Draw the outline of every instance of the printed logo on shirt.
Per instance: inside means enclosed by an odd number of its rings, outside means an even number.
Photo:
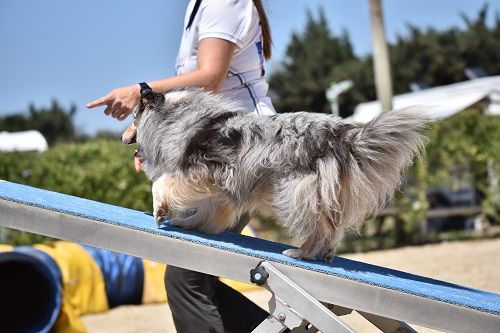
[[[256,41],[256,45],[259,56],[261,68],[263,67],[264,61],[263,50],[263,46],[262,41],[258,41],[257,43]]]

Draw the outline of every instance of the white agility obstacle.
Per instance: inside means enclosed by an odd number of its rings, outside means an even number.
[[[500,332],[500,295],[338,257],[331,263],[298,260],[282,255],[282,251],[290,246],[227,232],[219,235],[211,235],[183,230],[169,226],[158,228],[152,216],[141,212],[4,181],[0,181],[0,225],[7,227],[103,248],[188,269],[249,283],[257,283],[273,293],[267,309],[270,315],[254,332],[281,332],[288,327],[293,332],[355,332],[342,320],[341,315],[356,311],[384,332],[415,332],[406,322],[449,332]]]

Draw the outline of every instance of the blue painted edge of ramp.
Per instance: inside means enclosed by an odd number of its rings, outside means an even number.
[[[167,225],[158,228],[155,223],[153,217],[142,212],[89,200],[0,180],[0,199],[14,202],[102,222],[142,231],[152,234],[183,240],[253,257],[330,275],[426,298],[473,309],[500,316],[500,295],[433,279],[338,257],[335,258],[333,263],[326,263],[318,261],[307,261],[292,259],[280,253],[291,246],[227,232],[217,235],[208,235],[203,233],[184,230]]]

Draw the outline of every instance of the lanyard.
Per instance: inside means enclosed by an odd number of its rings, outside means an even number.
[[[185,29],[187,30],[190,29],[191,26],[193,22],[197,12],[200,6],[201,2],[201,0],[196,0],[195,4],[191,13],[190,16],[188,23]]]

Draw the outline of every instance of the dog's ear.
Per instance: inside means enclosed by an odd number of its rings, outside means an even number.
[[[164,94],[151,91],[147,91],[141,98],[141,102],[144,107],[144,108],[148,108],[156,106],[164,103],[165,102],[165,98]]]

